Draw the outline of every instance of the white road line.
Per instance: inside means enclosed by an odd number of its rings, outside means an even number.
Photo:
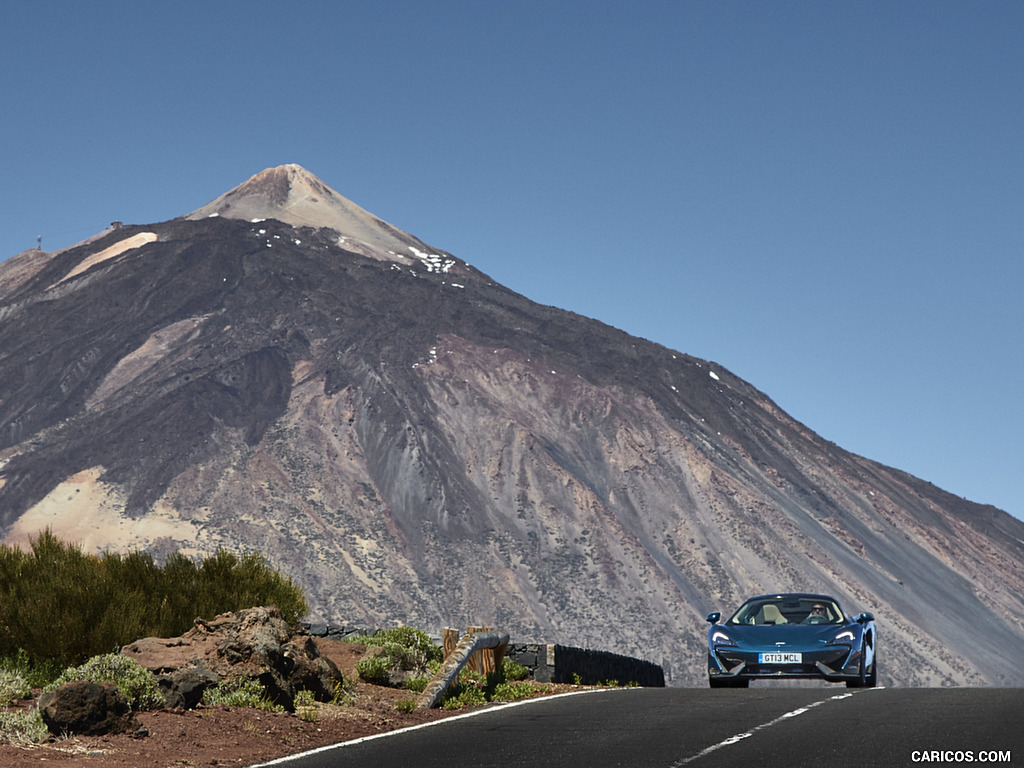
[[[323,746],[304,752],[286,756],[263,763],[250,766],[250,768],[263,768],[280,765],[307,757],[311,755],[409,732],[452,722],[458,720],[495,712],[496,710],[542,702],[564,697],[604,691],[623,691],[644,690],[640,688],[593,688],[590,689],[525,699],[475,710],[465,713],[435,720],[404,728]]]
[[[752,736],[756,733],[804,713],[813,708],[831,701],[836,701],[846,699],[856,694],[854,693],[844,693],[822,700],[811,703],[805,706],[782,715],[770,721],[756,726],[751,730],[732,736],[697,753],[672,764],[671,768],[678,768],[718,750],[736,743]]]

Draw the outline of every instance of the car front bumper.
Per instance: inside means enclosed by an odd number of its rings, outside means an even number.
[[[708,678],[725,680],[748,679],[822,679],[832,682],[840,682],[859,678],[861,651],[848,645],[830,645],[825,647],[810,649],[791,649],[801,651],[802,661],[798,664],[764,664],[759,661],[760,651],[776,649],[743,649],[732,646],[716,646],[708,654]]]

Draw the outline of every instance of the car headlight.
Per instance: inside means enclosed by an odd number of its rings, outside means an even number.
[[[849,630],[845,630],[837,634],[837,635],[828,642],[833,643],[842,643],[853,642],[855,638],[854,633]]]
[[[735,646],[736,644],[731,638],[721,631],[715,631],[711,638],[712,645],[728,645]]]

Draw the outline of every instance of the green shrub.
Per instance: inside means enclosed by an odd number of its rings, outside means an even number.
[[[379,655],[360,660],[356,665],[356,670],[361,678],[365,681],[377,685],[387,685],[390,681],[389,674],[391,667],[391,663],[386,655]]]
[[[406,680],[403,687],[408,690],[410,690],[421,694],[426,688],[430,681],[430,678],[426,677],[416,677]]]
[[[465,685],[459,684],[452,689],[445,697],[443,701],[443,707],[447,710],[453,710],[462,708],[468,706],[473,706],[488,703],[484,690],[474,685]]]
[[[18,649],[16,653],[0,657],[0,669],[19,674],[23,677],[30,688],[43,688],[58,677],[63,672],[63,667],[56,661],[52,659],[30,659],[24,649]]]
[[[526,679],[531,674],[529,668],[516,662],[509,658],[504,657],[502,667],[502,674],[505,681],[517,681]]]
[[[434,661],[440,662],[443,657],[443,651],[424,631],[407,626],[400,626],[396,628],[381,630],[372,635],[357,635],[346,638],[348,642],[360,643],[369,647],[386,647],[391,645],[400,647],[409,653],[421,656],[425,666],[427,662]]]
[[[536,690],[534,686],[528,683],[504,682],[496,685],[491,693],[490,700],[495,701],[509,702],[527,698],[533,695]]]
[[[456,684],[446,692],[441,704],[449,710],[476,705],[492,701],[514,701],[532,696],[539,690],[533,683],[521,682],[531,675],[528,668],[505,657],[500,669],[485,676],[465,668],[461,670]]]
[[[295,712],[300,719],[306,722],[316,722],[319,715],[319,710],[316,702],[314,693],[306,689],[302,689],[295,694],[294,701]]]
[[[259,680],[254,678],[239,678],[232,680],[224,680],[204,691],[203,703],[209,706],[219,705],[257,709],[275,712],[283,711],[283,707],[273,704]]]
[[[13,700],[27,698],[31,695],[31,687],[21,671],[4,669],[0,668],[0,706],[5,706],[12,702]]]
[[[291,624],[299,621],[309,610],[301,588],[272,568],[259,553],[238,555],[222,550],[198,563],[179,553],[171,554],[161,567],[146,553],[92,555],[60,540],[48,529],[31,541],[29,553],[9,545],[0,545],[0,658],[13,656],[22,648],[35,665],[54,660],[62,668],[147,636],[168,637],[180,635],[193,626],[194,619],[261,605],[276,605]]]
[[[333,694],[330,703],[339,706],[346,706],[354,703],[357,697],[356,691],[355,680],[351,676],[347,676],[341,680],[334,683]]]
[[[80,666],[68,668],[61,676],[47,686],[46,690],[53,690],[63,684],[75,681],[108,682],[114,683],[124,696],[133,710],[143,710],[163,707],[164,700],[154,677],[148,670],[133,659],[117,654],[104,654],[90,659]]]
[[[26,745],[41,742],[50,737],[48,731],[37,708],[30,711],[18,710],[0,710],[0,744]]]
[[[376,655],[358,662],[356,668],[361,678],[368,682],[379,685],[390,685],[390,671],[395,668],[410,671],[427,671],[436,664],[440,664],[443,650],[435,644],[424,631],[405,626],[397,628],[379,631],[373,635],[354,636],[347,638],[349,642],[356,642],[381,649]]]
[[[383,652],[393,665],[404,670],[417,670],[425,668],[427,660],[419,649],[413,647],[409,647],[393,642],[387,642],[382,646]]]
[[[396,709],[399,711],[407,714],[415,711],[418,705],[416,699],[401,699],[396,704]]]

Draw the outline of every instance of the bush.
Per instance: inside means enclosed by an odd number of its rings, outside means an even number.
[[[357,671],[363,680],[378,685],[391,685],[391,670],[398,669],[409,671],[427,671],[433,663],[440,663],[442,656],[442,649],[431,640],[428,635],[420,630],[405,626],[379,631],[373,635],[350,636],[348,642],[356,642],[381,649],[375,656],[359,661],[356,666]],[[419,680],[421,675],[412,679]]]
[[[401,712],[407,714],[415,711],[418,705],[416,699],[404,699],[396,702],[396,709]]]
[[[0,670],[18,674],[25,679],[27,685],[31,688],[43,688],[57,678],[62,672],[64,668],[56,661],[52,659],[30,659],[24,649],[18,649],[16,653],[0,658]]]
[[[496,685],[490,697],[491,701],[509,702],[527,698],[533,695],[536,689],[533,685],[526,683],[503,682]]]
[[[487,700],[484,690],[472,684],[458,684],[444,697],[443,705],[446,710],[452,710],[459,709],[464,707],[485,704]]]
[[[502,673],[504,680],[509,681],[517,681],[526,679],[531,673],[529,668],[516,662],[506,656],[503,660]]]
[[[334,686],[333,695],[330,703],[339,706],[346,706],[354,703],[357,697],[356,688],[354,680],[351,676],[346,676],[341,680],[335,682]]]
[[[0,744],[7,743],[17,745],[23,745],[41,742],[49,738],[48,730],[43,721],[37,708],[30,711],[15,710],[11,711],[0,710]]]
[[[430,679],[426,677],[416,677],[406,680],[403,687],[408,690],[410,690],[421,694],[426,688],[430,681]]]
[[[314,693],[306,689],[302,689],[295,694],[294,701],[295,710],[298,717],[305,722],[316,722],[318,718],[318,706],[316,702]]]
[[[377,685],[388,685],[390,681],[390,675],[391,663],[386,655],[379,655],[360,660],[356,665],[356,669],[359,675],[364,681]]]
[[[258,709],[273,712],[283,711],[283,707],[274,704],[267,695],[265,689],[258,679],[252,678],[240,678],[232,680],[225,680],[205,690],[203,698],[203,703],[210,706],[219,705]]]
[[[62,542],[47,529],[31,542],[31,552],[0,544],[0,657],[9,657],[23,649],[35,665],[53,659],[63,668],[146,636],[169,637],[185,633],[197,617],[211,618],[220,613],[261,605],[276,605],[291,624],[300,620],[309,610],[301,588],[272,568],[260,555],[253,553],[240,556],[221,550],[197,564],[178,552],[168,557],[162,568],[146,553],[87,555],[79,547]]]
[[[461,670],[456,684],[446,692],[443,701],[443,706],[450,710],[481,704],[492,701],[514,701],[532,696],[538,691],[538,687],[532,683],[520,682],[531,675],[528,668],[505,657],[500,669],[485,676],[465,668]]]
[[[372,635],[356,635],[345,638],[349,642],[358,643],[371,647],[377,646],[382,647],[393,645],[401,647],[410,653],[421,656],[424,661],[424,666],[431,661],[442,661],[443,651],[424,631],[407,626],[400,626],[396,628],[381,630]]]
[[[163,707],[164,699],[154,677],[148,670],[133,659],[116,654],[105,654],[90,659],[81,666],[69,668],[58,678],[47,686],[45,690],[52,690],[68,682],[81,681],[114,683],[124,696],[133,710],[143,710]]]
[[[14,700],[19,699],[28,698],[31,694],[31,687],[23,674],[19,671],[14,671],[6,669],[0,669],[0,706],[6,706]]]

